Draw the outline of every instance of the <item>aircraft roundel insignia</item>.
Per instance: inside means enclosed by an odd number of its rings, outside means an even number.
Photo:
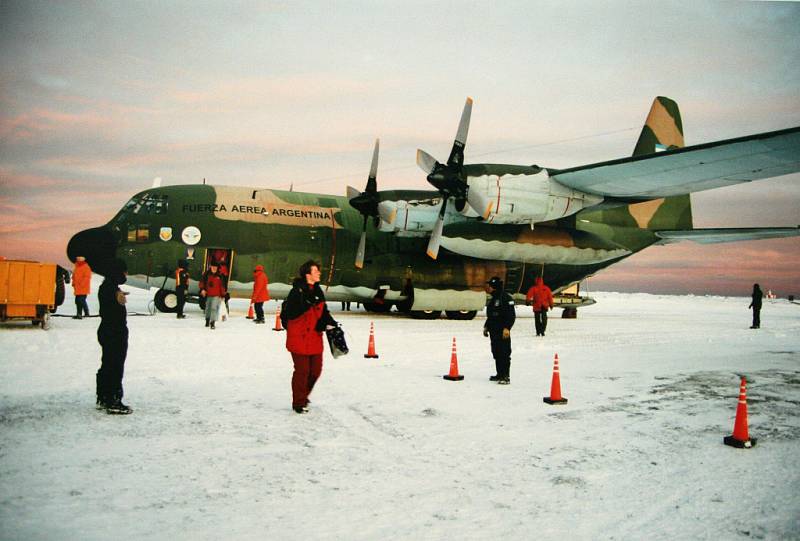
[[[163,241],[168,241],[172,239],[172,228],[170,227],[161,227],[160,230],[159,234],[159,238]]]
[[[201,237],[201,232],[197,227],[193,226],[187,226],[182,232],[181,238],[185,244],[190,245],[196,245],[200,241]]]

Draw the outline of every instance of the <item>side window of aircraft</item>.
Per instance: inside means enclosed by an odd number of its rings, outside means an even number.
[[[149,224],[141,224],[137,225],[129,224],[127,232],[127,241],[130,243],[139,243],[148,242],[150,237],[149,228]]]
[[[149,242],[149,224],[139,224],[136,230],[136,242]]]

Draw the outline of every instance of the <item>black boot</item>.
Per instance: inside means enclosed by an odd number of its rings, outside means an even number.
[[[106,405],[105,409],[108,414],[123,415],[129,414],[134,411],[128,406],[122,403],[121,396],[117,395]]]
[[[205,321],[205,327],[209,327],[210,325],[210,321],[207,317]]]

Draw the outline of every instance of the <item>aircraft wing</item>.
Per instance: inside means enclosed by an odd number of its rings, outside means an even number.
[[[621,159],[561,170],[549,170],[550,177],[562,184],[571,188],[609,198],[634,202],[684,194],[798,172],[800,168],[800,127],[670,150],[659,153]]]
[[[716,228],[685,230],[671,230],[657,231],[656,235],[662,239],[664,243],[669,243],[688,240],[702,244],[710,244],[717,243],[767,239],[800,236],[800,226],[796,227],[756,228]]]

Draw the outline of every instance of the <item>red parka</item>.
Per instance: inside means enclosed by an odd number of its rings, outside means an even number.
[[[314,355],[323,353],[323,346],[322,333],[327,325],[336,325],[327,308],[323,292],[318,284],[311,288],[300,280],[295,280],[293,287],[283,305],[281,313],[281,320],[287,332],[286,341],[286,347],[289,352],[302,355]]]
[[[200,289],[206,291],[206,297],[224,297],[226,293],[223,276],[218,273],[212,273],[208,270],[204,275],[199,285]]]
[[[539,312],[553,307],[553,296],[550,288],[544,284],[542,277],[537,277],[535,281],[535,285],[530,288],[527,293],[526,298],[527,303],[532,303],[534,312]]]
[[[260,302],[265,302],[270,300],[268,289],[268,279],[262,265],[257,265],[253,274],[254,280],[253,291],[251,297],[251,302],[255,303]]]
[[[72,276],[74,293],[76,295],[88,295],[90,292],[90,287],[92,272],[90,266],[84,261],[77,261]]]

